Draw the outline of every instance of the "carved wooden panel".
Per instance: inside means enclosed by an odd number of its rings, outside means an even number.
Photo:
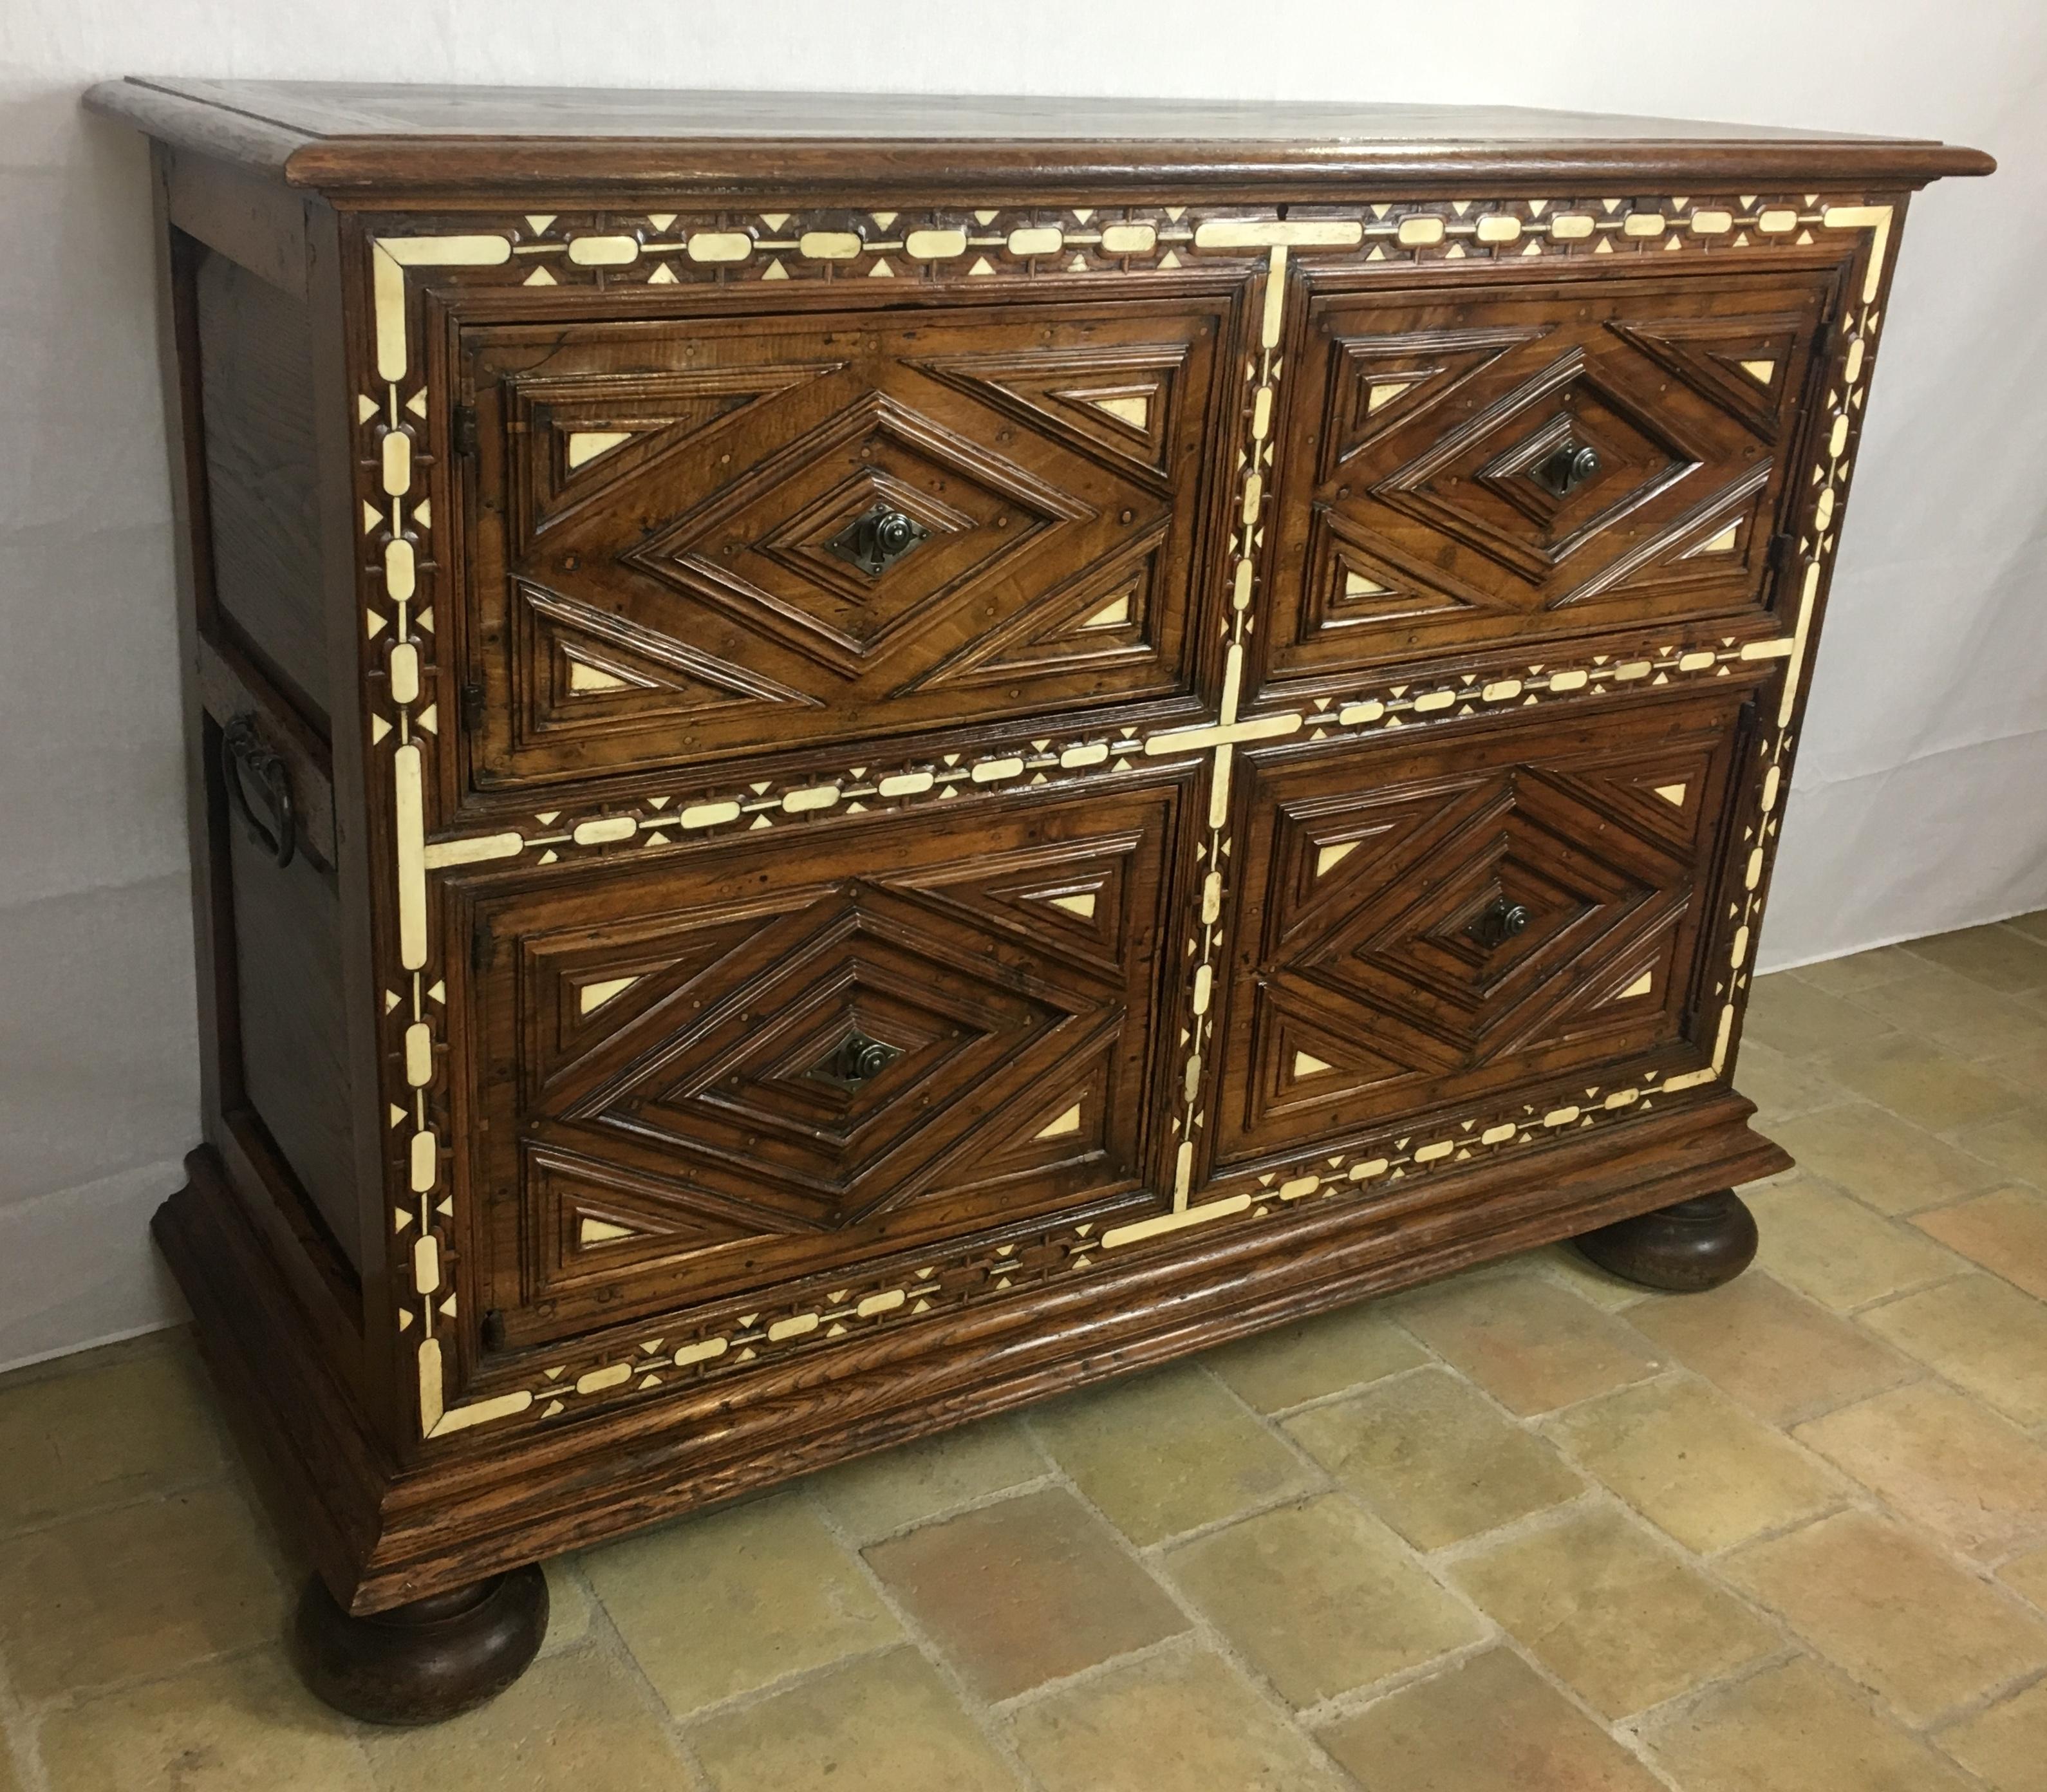
[[[620,1303],[671,1302],[771,1282],[980,1226],[1115,1196],[1153,1182],[1159,950],[1171,919],[1184,776],[1113,795],[1015,803],[972,817],[828,828],[479,896],[469,923],[487,944],[474,1000],[489,1119],[484,1175],[513,1194],[493,1230],[489,1302],[511,1314],[513,1340],[617,1314]]]
[[[1684,1037],[1701,934],[1700,892],[1709,877],[1728,812],[1747,685],[1732,683],[1697,696],[1668,697],[1597,720],[1530,718],[1453,745],[1390,737],[1346,750],[1256,755],[1244,791],[1244,931],[1218,1028],[1225,1061],[1215,1148],[1225,1165],[1302,1147],[1573,1069],[1616,1064]]]
[[[483,704],[474,764],[484,784],[679,760],[1190,692],[1194,683],[1196,569],[1224,442],[1214,430],[1229,299],[920,312],[842,311],[663,323],[479,328],[466,337],[479,426],[469,678]],[[860,547],[861,528],[893,516],[904,541],[878,559]]]
[[[1630,622],[1751,614],[1764,602],[1772,541],[1796,497],[1785,473],[1833,271],[1619,281],[1596,288],[1569,282],[1427,292],[1310,289],[1284,443],[1269,667],[1275,674],[1357,667],[1465,648],[1542,641]]]
[[[649,216],[657,242],[591,213],[368,226],[377,389],[358,396],[366,478],[392,501],[364,508],[370,743],[389,767],[396,899],[385,1035],[407,1093],[389,1105],[399,1238],[416,1237],[411,1292],[397,1322],[417,1337],[420,1430],[435,1440],[509,1418],[544,1426],[673,1384],[745,1377],[799,1356],[865,1361],[963,1304],[1033,1310],[1020,1273],[1114,1280],[1178,1249],[1202,1264],[1238,1229],[1312,1229],[1308,1201],[1444,1201],[1415,1186],[1499,1179],[1480,1166],[1553,1144],[1552,1167],[1601,1130],[1620,1149],[1671,1127],[1736,1125],[1728,1075],[1802,681],[1859,422],[1895,203],[1707,194],[1666,201],[1417,200],[1233,217],[1167,207],[1148,262],[1016,259],[1057,232],[1040,216],[980,211],[958,257],[917,261],[938,229],[929,214],[873,213],[906,248],[776,212],[746,260],[731,218]],[[576,924],[669,915],[671,901],[714,910],[688,866],[815,848],[818,881],[868,875],[831,857],[869,834],[948,821],[960,842],[1015,805],[1125,788],[1162,770],[1204,785],[1176,850],[1171,932],[1160,931],[1153,974],[1173,1002],[1143,1095],[1155,1132],[1127,1179],[1042,1206],[965,1211],[979,1189],[864,1212],[858,1186],[827,1189],[801,1231],[718,1233],[764,1221],[694,1202],[695,1237],[647,1248],[680,1271],[629,1264],[632,1219],[663,1172],[610,1142],[641,1125],[662,1152],[691,1138],[660,1089],[637,1091],[602,1151],[492,1114],[518,1055],[481,1055],[470,985],[495,962],[467,917],[486,892],[622,891]],[[623,385],[680,405],[706,389],[668,375],[791,370],[795,338],[893,331],[856,403],[979,404],[910,332],[1181,315],[1212,302],[1219,322],[1180,685],[1131,701],[1042,681],[1045,707],[1011,706],[1008,679],[943,703],[880,683],[882,662],[939,646],[946,602],[902,622],[884,596],[830,625],[881,643],[869,687],[771,708],[792,724],[708,749],[683,714],[566,733],[513,765],[524,708],[488,675],[518,649],[478,553],[544,553],[583,520],[570,484],[664,427],[657,414],[578,406],[572,384],[610,371],[598,349],[640,341]],[[1550,640],[1538,610],[1407,658],[1314,667],[1310,687],[1271,693],[1263,664],[1301,556],[1300,459],[1308,308],[1321,300],[1449,305],[1452,281],[1476,318],[1517,298],[1667,299],[1811,284],[1828,308],[1828,375],[1809,366],[1778,433],[1780,549],[1724,607],[1667,615],[1640,591],[1566,605]],[[1249,1144],[1224,1136],[1244,1088],[1231,985],[1263,900],[1245,798],[1256,765],[1485,745],[1547,718],[1565,731],[1693,690],[1750,693],[1768,719],[1743,753],[1743,796],[1720,808],[1712,940],[1675,951],[1697,973],[1677,1025],[1615,1057],[1530,1030],[1527,1057],[1470,1021],[1471,1058],[1334,1136],[1304,1123]],[[786,602],[745,641],[746,671],[804,695],[769,663],[817,635],[821,578],[906,576],[958,536],[900,497],[915,482],[892,463],[896,489],[828,520],[796,467],[801,527],[753,521],[713,542],[755,567],[754,589]],[[633,639],[567,643],[547,699],[652,703]],[[717,488],[647,507],[611,559],[666,602],[690,582],[637,559],[695,501],[728,524]],[[679,460],[817,395],[839,370],[752,397],[671,446]],[[509,381],[562,375],[559,468],[540,472]],[[1672,886],[1653,856],[1575,894],[1612,911]],[[682,648],[710,652],[744,606],[703,594]],[[1520,463],[1565,514],[1575,482],[1550,480],[1550,442]],[[880,555],[857,525],[894,505],[907,532]],[[617,1272],[577,1284],[571,1250],[616,1250]],[[1115,417],[1135,395],[1112,386],[1062,388]],[[567,1192],[594,1158],[609,1179],[602,1202]],[[1076,210],[1071,221],[1106,243],[1128,221]],[[794,1229],[802,1205],[732,1190]],[[815,442],[834,408],[764,452]],[[483,356],[516,349],[489,382],[474,380]],[[768,477],[750,462],[733,482],[753,493]],[[722,331],[715,366],[688,355]],[[766,1088],[787,1069],[737,1066]],[[635,973],[594,966],[593,990]],[[1600,470],[1627,463],[1604,435]],[[784,225],[807,266],[780,258]]]

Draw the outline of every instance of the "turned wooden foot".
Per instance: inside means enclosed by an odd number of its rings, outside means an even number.
[[[1759,1244],[1755,1221],[1745,1205],[1731,1188],[1680,1202],[1581,1235],[1575,1241],[1581,1252],[1594,1263],[1625,1279],[1656,1289],[1681,1292],[1700,1291],[1723,1285],[1739,1274],[1751,1262]]]
[[[309,1584],[300,1603],[295,1626],[295,1653],[301,1674],[315,1694],[344,1713],[377,1724],[402,1725],[433,1724],[482,1704],[508,1688],[533,1660],[547,1631],[549,1595],[540,1568],[530,1566],[455,1590],[363,1617],[346,1613],[317,1577]]]

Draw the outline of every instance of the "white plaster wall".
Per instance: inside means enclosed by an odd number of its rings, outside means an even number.
[[[142,1229],[194,1138],[196,1091],[174,664],[169,524],[155,356],[145,153],[137,138],[76,108],[84,84],[126,72],[325,79],[1211,95],[1545,104],[1941,137],[1991,149],[2004,164],[1994,180],[1944,184],[1918,203],[1907,237],[1763,950],[1766,963],[1797,962],[2047,904],[2047,10],[2031,0],[1755,0],[1664,7],[1581,0],[1032,0],[1029,5],[795,0],[689,6],[642,0],[332,0],[291,7],[228,0],[5,0],[0,41],[0,1364],[161,1324],[177,1310]]]

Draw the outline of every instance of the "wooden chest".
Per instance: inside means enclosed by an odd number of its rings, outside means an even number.
[[[93,95],[157,137],[172,408],[180,456],[208,1140],[159,1227],[208,1345],[292,1493],[327,1586],[357,1614],[440,1597],[548,1554],[820,1465],[1497,1254],[1689,1202],[1707,1279],[1746,1260],[1729,1186],[1784,1167],[1733,1085],[1745,990],[1909,192],[1988,159],[1938,145],[1531,114],[718,95],[528,94],[129,81]]]

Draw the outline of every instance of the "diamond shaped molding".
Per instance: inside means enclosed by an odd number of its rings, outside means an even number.
[[[1029,544],[1060,526],[1092,517],[1086,505],[882,393],[871,391],[759,467],[621,556],[628,563],[710,601],[756,629],[849,674],[884,655],[972,588],[984,585]],[[900,513],[927,536],[916,551],[872,575],[834,550],[833,544],[877,506]]]

